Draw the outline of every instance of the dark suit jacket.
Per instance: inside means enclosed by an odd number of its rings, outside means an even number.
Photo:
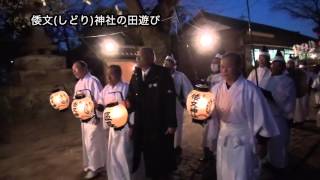
[[[133,171],[136,169],[140,159],[141,151],[144,155],[147,176],[155,177],[159,175],[165,174],[175,169],[175,162],[173,142],[174,142],[174,135],[165,135],[165,132],[169,126],[174,128],[177,126],[176,113],[176,100],[174,84],[173,80],[168,69],[157,65],[152,65],[144,81],[142,79],[142,72],[140,68],[137,68],[132,76],[129,86],[129,90],[127,98],[131,105],[129,112],[135,112],[135,122],[133,126],[134,162]]]

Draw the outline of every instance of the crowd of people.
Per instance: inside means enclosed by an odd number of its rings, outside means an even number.
[[[73,64],[73,72],[78,81],[75,87],[75,94],[78,90],[89,89],[92,93],[98,115],[85,123],[81,123],[83,151],[83,166],[86,180],[96,177],[100,172],[106,172],[108,180],[125,180],[149,178],[153,180],[169,180],[172,172],[177,169],[177,160],[182,154],[182,143],[184,112],[187,95],[194,88],[185,74],[176,70],[177,63],[173,56],[166,56],[163,66],[155,65],[154,52],[152,48],[140,48],[136,58],[137,64],[129,84],[121,81],[122,71],[119,65],[109,65],[105,73],[108,84],[103,88],[99,80],[88,71],[87,64],[83,61],[78,61]],[[268,165],[282,172],[288,165],[288,147],[290,139],[290,129],[292,122],[301,123],[308,117],[310,93],[312,89],[320,90],[320,76],[313,75],[306,69],[305,64],[300,64],[297,69],[295,61],[291,60],[286,63],[280,51],[272,60],[266,49],[262,49],[259,58],[259,66],[249,74],[247,79],[242,72],[244,65],[240,55],[232,53],[217,54],[212,61],[211,66],[212,74],[208,77],[207,81],[215,98],[214,103],[215,107],[210,119],[205,125],[203,135],[203,145],[204,157],[200,160],[216,159],[217,180],[254,180],[259,178],[262,165]],[[128,123],[121,129],[114,128],[102,121],[101,114],[102,109],[115,101],[125,105],[129,113]],[[316,103],[320,104],[320,96],[316,94]]]

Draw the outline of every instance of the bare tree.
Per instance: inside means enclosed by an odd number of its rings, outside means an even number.
[[[288,12],[292,17],[300,18],[301,19],[312,20],[316,25],[317,26],[313,29],[318,35],[320,38],[320,0],[274,0],[273,8],[277,10],[280,10]]]
[[[179,0],[158,0],[157,3],[152,10],[150,14],[154,15],[159,14],[162,20],[159,26],[153,27],[137,27],[145,46],[154,47],[157,58],[157,63],[161,63],[166,54],[170,52],[172,41],[169,34],[171,26],[171,22],[172,22],[170,17],[173,15],[175,6],[177,5]],[[130,14],[147,14],[146,9],[144,9],[142,5],[142,1],[138,0],[125,0],[126,5],[128,10]]]

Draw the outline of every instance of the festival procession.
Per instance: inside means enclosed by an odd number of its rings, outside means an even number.
[[[1,46],[0,112],[0,179],[34,179],[45,180],[49,179],[144,180],[262,180],[320,180],[320,0],[297,1],[293,0],[265,1],[255,0],[227,1],[218,0],[210,1],[167,0],[159,1],[127,0],[122,1],[86,0],[51,1],[45,0],[16,0],[1,2],[0,42]]]

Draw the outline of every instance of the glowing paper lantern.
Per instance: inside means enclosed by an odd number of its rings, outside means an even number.
[[[196,120],[203,121],[207,120],[211,115],[212,112],[214,108],[214,97],[212,93],[209,90],[208,86],[204,85],[197,85],[196,88],[189,93],[187,99],[187,110],[191,117]]]
[[[68,94],[64,91],[58,89],[54,91],[53,92],[50,96],[49,100],[51,105],[54,109],[56,109],[60,111],[67,109],[69,106],[70,101],[69,98]]]
[[[128,120],[128,114],[127,110],[125,106],[117,102],[115,103],[111,103],[107,105],[103,113],[103,122],[107,124],[108,126],[116,128],[116,129],[121,128],[125,126]]]
[[[77,93],[72,103],[72,111],[75,117],[80,119],[80,120],[84,122],[88,122],[89,120],[95,116],[94,102],[93,101],[91,97],[83,93]]]

